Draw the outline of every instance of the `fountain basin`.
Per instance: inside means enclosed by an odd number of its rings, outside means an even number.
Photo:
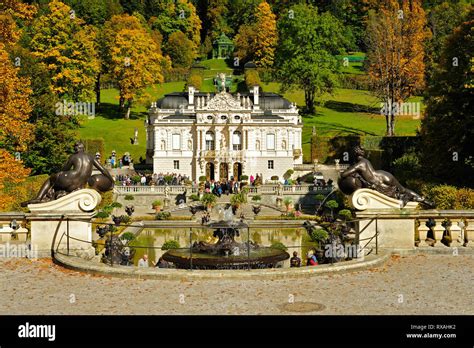
[[[205,253],[191,253],[189,249],[172,249],[163,254],[163,259],[174,264],[178,269],[190,269],[192,264],[192,269],[243,269],[250,268],[254,269],[261,268],[276,268],[280,262],[286,260],[291,256],[286,252],[278,249],[267,247],[261,247],[250,251],[250,256],[246,253],[238,255],[232,255],[224,256]]]

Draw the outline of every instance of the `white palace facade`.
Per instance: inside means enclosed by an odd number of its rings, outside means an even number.
[[[273,176],[278,176],[280,180],[285,172],[296,164],[302,164],[302,121],[295,104],[274,93],[262,93],[256,85],[249,93],[231,94],[225,91],[214,93],[202,93],[189,86],[188,92],[179,92],[168,94],[151,106],[147,125],[147,163],[152,164],[154,173],[177,173],[184,174],[197,182],[201,176],[216,180],[238,178],[242,175],[252,176],[263,175],[263,181],[269,180]]]

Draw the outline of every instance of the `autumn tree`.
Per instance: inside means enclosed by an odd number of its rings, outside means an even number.
[[[33,125],[27,122],[31,111],[31,107],[28,101],[31,92],[29,80],[26,78],[17,76],[19,68],[14,66],[10,60],[4,44],[0,43],[0,88],[0,200],[0,211],[10,204],[12,199],[8,193],[4,191],[5,186],[19,183],[24,180],[29,173],[29,169],[24,168],[21,158],[22,153],[26,150],[28,144],[33,138]]]
[[[164,79],[162,73],[163,69],[168,63],[160,53],[161,51],[156,42],[148,31],[136,17],[127,15],[114,16],[104,27],[106,41],[106,54],[105,61],[109,66],[109,70],[119,89],[120,97],[120,109],[125,109],[127,103],[125,118],[129,119],[132,102],[146,97],[145,88],[156,83],[162,83]]]
[[[193,62],[194,58],[193,49],[193,45],[192,41],[187,38],[181,31],[177,31],[171,34],[166,45],[166,53],[170,56],[172,63],[173,67],[184,68],[189,68]]]
[[[366,38],[368,50],[367,57],[369,64],[369,77],[373,93],[381,99],[384,105],[383,110],[386,120],[386,134],[392,137],[395,133],[395,118],[400,104],[416,93],[422,90],[424,83],[424,44],[429,35],[426,25],[425,13],[421,5],[421,0],[403,0],[400,5],[398,0],[386,0],[381,6],[377,12],[372,11],[369,16]]]
[[[100,66],[96,58],[96,48],[94,42],[96,31],[93,27],[84,25],[83,21],[77,17],[71,8],[58,0],[53,0],[49,3],[47,12],[34,21],[32,31],[31,50],[41,63],[45,65],[50,73],[52,90],[58,97],[75,101],[92,99],[95,79]]]
[[[422,124],[420,133],[422,140],[422,165],[425,175],[434,180],[446,183],[461,184],[473,187],[474,167],[474,154],[472,143],[474,136],[474,119],[473,115],[474,105],[474,59],[471,54],[474,50],[474,10],[471,10],[465,22],[453,30],[452,34],[447,38],[441,54],[441,58],[434,71],[433,82],[427,91],[426,112]]]
[[[276,22],[276,17],[272,12],[269,4],[263,0],[255,9],[255,22],[251,24],[242,24],[235,38],[235,49],[234,56],[239,58],[240,63],[244,63],[250,61],[254,61],[258,67],[270,67],[273,65],[275,50],[277,44],[278,38]]]
[[[262,1],[256,11],[256,21],[255,25],[256,33],[255,62],[258,66],[265,67],[269,67],[273,65],[275,49],[278,39],[276,23],[276,16],[273,14],[269,5],[266,1]]]
[[[341,63],[337,56],[342,53],[346,43],[342,25],[337,19],[328,12],[320,14],[314,6],[301,4],[291,7],[292,16],[283,16],[278,23],[280,42],[277,49],[275,64],[275,69],[282,84],[282,91],[294,88],[304,89],[306,108],[309,113],[315,113],[315,98],[324,93],[330,93],[336,85],[340,72]]]
[[[234,39],[235,46],[234,53],[234,57],[237,57],[239,60],[239,64],[244,64],[249,61],[255,61],[255,53],[256,39],[255,26],[251,24],[244,24],[241,25],[237,34]]]
[[[3,0],[0,3],[0,41],[6,45],[13,45],[18,41],[22,33],[21,29],[17,27],[16,21],[28,21],[32,19],[37,10],[35,6],[22,3],[20,0]]]

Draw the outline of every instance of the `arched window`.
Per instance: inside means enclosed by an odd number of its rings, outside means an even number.
[[[233,150],[239,151],[237,150],[242,150],[242,135],[240,131],[234,131],[233,136],[232,143],[233,141]]]
[[[206,149],[207,151],[214,150],[215,150],[215,140],[214,133],[211,131],[207,131],[205,135],[205,143]]]

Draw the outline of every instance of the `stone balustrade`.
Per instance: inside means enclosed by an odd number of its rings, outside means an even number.
[[[283,185],[279,186],[278,184],[264,184],[266,185],[254,186],[246,186],[250,195],[266,194],[278,195],[278,193],[283,195],[288,194],[294,194],[299,195],[329,193],[332,188],[328,187],[323,187],[311,185]],[[185,193],[189,195],[198,193],[199,189],[197,187],[187,186],[165,186],[162,185],[158,186],[114,186],[114,192],[121,195],[132,194],[144,194],[165,195],[167,188],[170,195],[176,195]]]

